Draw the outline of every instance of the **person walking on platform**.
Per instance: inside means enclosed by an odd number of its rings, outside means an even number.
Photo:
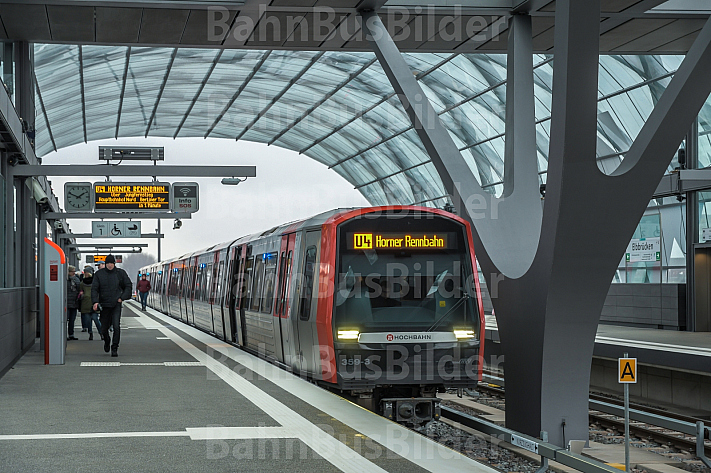
[[[151,289],[151,284],[147,279],[145,274],[143,274],[141,280],[138,281],[137,286],[137,291],[138,291],[143,311],[147,310],[146,309],[148,293]]]
[[[82,294],[80,310],[82,315],[83,320],[86,316],[89,336],[89,340],[93,340],[92,321],[93,321],[102,339],[103,339],[103,335],[101,335],[101,322],[100,324],[98,313],[93,310],[92,293],[93,274],[94,274],[93,268],[89,267],[84,269],[84,277],[81,283],[80,289]]]
[[[113,255],[108,255],[105,261],[106,265],[104,269],[100,269],[94,276],[92,284],[92,293],[93,311],[100,311],[100,321],[104,344],[104,351],[108,353],[111,348],[111,356],[116,358],[120,340],[120,322],[122,302],[131,298],[132,290],[132,283],[128,275],[123,269],[115,267],[115,259]],[[112,345],[108,329],[112,325],[114,337]]]
[[[80,282],[78,277],[76,275],[76,268],[70,264],[68,267],[67,294],[67,311],[68,333],[67,340],[79,340],[74,335],[74,327],[76,319],[79,289]]]

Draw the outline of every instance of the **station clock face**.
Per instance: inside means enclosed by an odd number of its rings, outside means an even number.
[[[65,209],[68,211],[92,211],[92,183],[67,183],[65,186]]]

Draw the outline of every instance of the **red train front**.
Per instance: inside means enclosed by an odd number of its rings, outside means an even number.
[[[469,224],[453,214],[423,207],[391,206],[333,211],[143,269],[162,291],[150,301],[152,306],[328,386],[342,390],[363,405],[399,421],[420,424],[438,416],[436,393],[450,387],[463,388],[474,387],[482,375],[484,318]]]

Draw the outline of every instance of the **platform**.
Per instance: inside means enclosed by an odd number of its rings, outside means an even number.
[[[69,342],[65,365],[44,366],[42,352],[30,351],[0,381],[2,428],[0,432],[0,471],[66,472],[87,471],[145,471],[198,472],[202,471],[379,472],[496,472],[492,469],[280,369],[260,359],[153,310],[142,312],[130,301],[123,309],[121,342],[118,359],[109,356],[97,334],[92,342],[84,332],[74,333],[80,340]]]
[[[599,324],[595,341],[594,356],[600,358],[616,359],[622,356],[624,352],[628,352],[631,357],[636,357],[640,364],[711,374],[711,332],[686,332]],[[495,317],[491,315],[486,315],[486,339],[496,342],[500,341]]]

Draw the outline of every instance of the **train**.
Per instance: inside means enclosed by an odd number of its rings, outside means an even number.
[[[456,215],[440,209],[414,206],[383,206],[334,210],[141,268],[137,278],[145,274],[151,283],[148,306],[250,352],[325,387],[342,393],[356,402],[395,421],[417,426],[440,417],[439,392],[475,388],[482,375],[484,347],[484,313],[470,223]]]

